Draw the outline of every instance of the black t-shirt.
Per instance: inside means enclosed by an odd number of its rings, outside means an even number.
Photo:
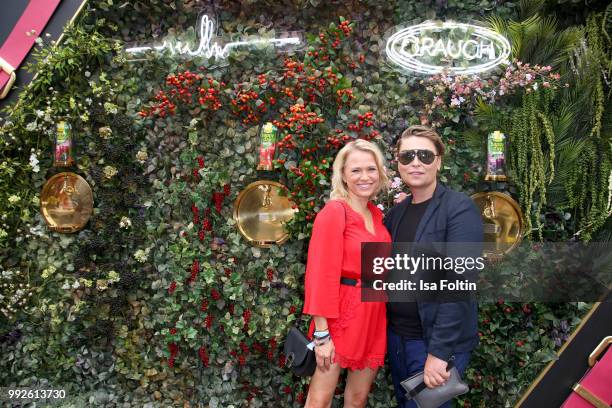
[[[389,302],[387,305],[387,311],[388,323],[391,329],[398,335],[411,339],[420,339],[423,337],[421,323],[416,302]],[[413,242],[415,237],[418,226],[431,200],[432,199],[416,204],[410,203],[400,222],[396,239],[397,242]]]

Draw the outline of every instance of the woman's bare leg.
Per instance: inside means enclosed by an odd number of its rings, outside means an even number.
[[[366,406],[371,386],[376,376],[378,369],[366,368],[362,370],[349,370],[347,378],[347,382],[344,394],[344,408],[362,408]]]
[[[330,408],[341,371],[341,367],[335,363],[330,366],[329,370],[322,371],[318,365],[310,383],[308,394],[305,405],[305,408]]]

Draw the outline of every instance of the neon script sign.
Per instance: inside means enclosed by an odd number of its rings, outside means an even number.
[[[510,54],[510,45],[507,39],[498,33],[481,26],[452,22],[428,22],[399,30],[390,36],[386,44],[386,54],[391,62],[406,70],[424,74],[436,74],[445,70],[453,74],[472,74],[486,71],[496,66],[507,62]]]
[[[139,53],[151,50],[155,50],[160,52],[167,50],[173,55],[202,56],[208,58],[214,57],[218,59],[223,59],[227,58],[231,50],[238,47],[256,45],[272,45],[276,47],[282,47],[288,45],[298,45],[302,42],[299,37],[274,38],[266,39],[258,39],[243,41],[230,42],[222,46],[218,43],[213,41],[215,30],[214,22],[206,14],[200,19],[199,32],[199,42],[196,48],[192,48],[191,44],[178,41],[173,42],[169,41],[164,41],[162,45],[142,46],[127,48],[125,52],[132,53]]]

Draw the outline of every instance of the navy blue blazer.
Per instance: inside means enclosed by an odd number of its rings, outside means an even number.
[[[477,207],[467,195],[452,190],[443,185],[438,181],[434,194],[416,230],[415,242],[473,242],[481,244],[473,246],[471,254],[461,254],[465,256],[471,256],[475,258],[482,255],[482,250],[473,250],[481,247],[484,234],[482,219]],[[429,353],[447,362],[454,353],[471,351],[478,345],[477,325],[478,321],[477,310],[477,303],[468,301],[440,303],[439,302],[417,302],[424,338]],[[384,222],[394,242],[396,239],[400,222],[409,204],[412,200],[412,196],[408,196],[405,200],[395,206],[386,214]]]

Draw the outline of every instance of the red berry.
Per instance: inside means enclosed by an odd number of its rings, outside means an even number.
[[[176,282],[174,281],[172,282],[171,283],[169,289],[168,287],[168,292],[170,295],[173,294],[177,286]]]
[[[209,218],[205,218],[202,222],[202,226],[204,231],[211,231],[212,229],[212,224]]]
[[[286,358],[282,352],[279,356],[278,365],[279,368],[281,368],[285,367],[286,362]]]
[[[215,289],[212,289],[211,292],[211,297],[215,300],[219,300],[221,298],[221,294]]]
[[[243,320],[245,325],[248,325],[250,320],[251,314],[250,310],[248,309],[246,309],[243,313]]]
[[[209,363],[209,357],[206,348],[203,346],[201,346],[198,352],[199,354],[199,356],[205,367],[208,367]]]

